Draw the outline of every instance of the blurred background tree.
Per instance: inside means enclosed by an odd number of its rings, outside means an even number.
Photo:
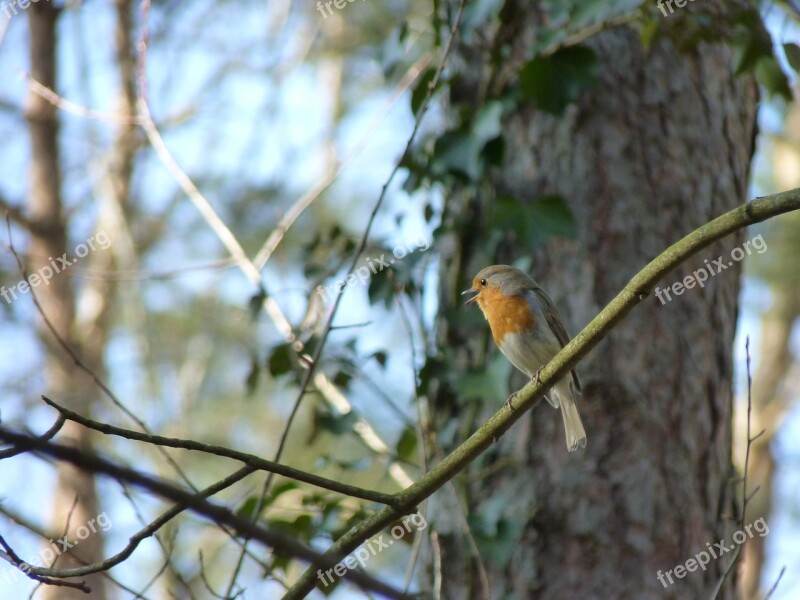
[[[117,2],[5,4],[0,24],[0,136],[0,207],[9,211],[14,243],[30,273],[102,232],[112,241],[34,290],[51,325],[132,414],[120,410],[55,340],[27,293],[0,305],[5,344],[0,345],[2,424],[43,432],[55,417],[37,398],[41,393],[102,421],[217,444],[271,458],[326,476],[390,493],[406,486],[479,425],[522,380],[492,346],[481,314],[459,304],[456,292],[485,264],[510,261],[532,272],[553,297],[574,334],[651,258],[695,227],[748,198],[798,185],[797,110],[788,86],[796,81],[798,14],[792,4],[764,4],[761,14],[743,4],[706,1],[663,15],[654,2],[467,2],[452,55],[411,152],[403,151],[460,8],[459,3],[325,2],[156,2],[149,11],[146,71],[137,72],[144,23],[139,3]],[[734,373],[741,393],[743,335],[754,337],[754,430],[767,429],[751,450],[751,490],[760,485],[745,521],[765,516],[772,533],[748,542],[741,592],[748,599],[773,585],[781,565],[791,566],[772,598],[792,598],[798,588],[796,530],[796,401],[796,217],[788,216],[759,228],[770,250],[746,260],[742,303],[738,267],[663,306],[651,297],[578,367],[586,385],[582,408],[590,442],[585,452],[566,454],[559,415],[542,404],[460,477],[423,506],[429,527],[371,559],[367,569],[395,584],[441,591],[442,597],[625,597],[692,597],[708,590],[728,564],[722,560],[664,590],[656,577],[736,529],[732,464],[745,450],[731,445]],[[32,557],[104,510],[114,526],[83,541],[57,567],[96,561],[113,553],[166,506],[150,495],[28,455],[1,461],[3,533],[20,555]],[[215,525],[184,514],[103,578],[92,577],[93,598],[232,597],[241,590],[254,597],[279,597],[303,565],[252,543],[246,551]],[[320,549],[373,508],[372,504],[275,478],[262,501],[262,473],[218,495],[216,500]],[[164,453],[76,428],[65,431],[74,442],[145,471],[200,489],[230,473],[230,462],[178,451]],[[360,265],[384,255],[392,266],[347,287],[307,394],[299,389],[336,293],[317,292],[342,280],[383,185],[399,160],[401,177],[393,179],[370,230]],[[175,166],[185,171],[264,278],[259,282],[191,202]],[[147,105],[175,165],[170,165],[141,125],[136,78],[146,72]],[[741,243],[745,234],[711,247],[673,275],[676,280]],[[13,255],[0,254],[0,283],[8,289],[23,279]],[[338,597],[362,597],[361,591],[339,582],[320,591]],[[36,584],[20,577],[8,582],[9,595],[25,597]],[[60,588],[41,588],[38,596],[86,597]],[[733,597],[734,575],[720,597]],[[300,399],[283,447],[280,441]]]

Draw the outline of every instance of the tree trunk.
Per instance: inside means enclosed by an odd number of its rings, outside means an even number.
[[[587,449],[567,453],[561,416],[543,401],[472,468],[463,491],[492,598],[707,598],[727,567],[732,552],[681,578],[661,576],[724,538],[727,546],[735,529],[731,457],[732,353],[741,270],[736,263],[704,283],[662,302],[654,296],[641,304],[577,367],[585,388],[579,406],[588,435]],[[493,263],[515,263],[529,270],[552,298],[574,335],[651,259],[688,232],[744,201],[754,140],[757,88],[750,77],[732,77],[731,50],[723,42],[680,53],[669,40],[658,40],[646,51],[633,30],[618,26],[586,41],[598,56],[599,85],[558,118],[519,104],[504,124],[505,162],[492,178],[493,195],[453,195],[446,206],[444,229],[452,233],[451,253],[443,255],[438,346],[475,362],[486,352],[495,357],[487,323],[469,307],[460,307],[454,291],[465,288],[478,269]],[[555,239],[532,255],[530,240],[506,240],[491,257],[481,244],[502,232],[486,230],[493,196],[510,196],[531,204],[539,196],[556,194],[565,198],[578,224],[576,240]],[[441,572],[441,597],[457,599],[484,597],[475,560],[441,493],[433,519],[439,529]],[[503,35],[514,41],[500,73],[474,68],[484,58],[481,47],[460,47],[461,75],[478,90],[486,80],[514,81],[536,27],[537,6],[507,2],[504,10],[516,12]],[[437,431],[466,436],[480,420],[464,423],[464,406],[454,406],[452,391],[439,379],[429,386]],[[660,284],[663,290],[721,255],[728,263],[731,249],[744,239],[740,234],[707,249]],[[501,407],[503,397],[484,398],[482,416]],[[729,580],[719,598],[734,598],[733,585]],[[525,379],[515,374],[510,387],[517,390]],[[461,440],[440,436],[443,446]],[[435,587],[436,574],[429,572],[428,585]],[[484,45],[486,35],[470,38]]]
[[[31,164],[29,202],[29,215],[33,226],[30,235],[28,270],[31,275],[51,267],[51,260],[71,252],[67,247],[67,224],[62,212],[60,189],[61,185],[58,140],[59,129],[56,108],[36,94],[30,91],[26,109],[31,141]],[[52,530],[61,532],[74,547],[60,556],[54,566],[66,568],[102,560],[102,535],[91,532],[91,522],[97,532],[98,501],[93,476],[63,463],[58,465],[58,479],[53,499]],[[55,53],[57,38],[56,25],[58,10],[50,3],[31,4],[29,9],[31,73],[35,81],[56,90],[56,70]],[[56,397],[65,400],[73,410],[86,414],[90,404],[80,378],[71,357],[61,347],[44,323],[40,322],[39,330],[47,351],[47,387]],[[53,274],[48,284],[35,289],[45,315],[57,333],[73,350],[80,352],[79,338],[74,330],[75,306],[69,271]],[[62,429],[61,438],[87,450],[91,443],[86,429],[69,422]],[[45,596],[61,600],[84,599],[86,594],[70,588],[53,587],[45,589]],[[104,581],[100,573],[84,578],[92,590],[92,598],[105,598]]]

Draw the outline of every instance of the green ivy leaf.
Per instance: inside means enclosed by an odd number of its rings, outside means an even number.
[[[378,351],[373,354],[373,358],[381,365],[381,367],[385,368],[387,359],[388,357],[386,352],[382,351]]]
[[[389,272],[384,271],[375,276],[370,278],[368,286],[368,296],[371,304],[378,304],[381,300],[388,309],[391,305],[395,295],[395,291],[389,276]]]
[[[431,82],[432,82],[435,74],[435,69],[429,67],[422,75],[419,79],[412,93],[410,102],[412,113],[416,116],[424,101],[427,96]]]
[[[525,530],[525,519],[521,517],[511,518],[506,516],[509,499],[500,494],[496,494],[481,506],[480,510],[472,514],[468,518],[471,530],[475,536],[477,544],[494,565],[502,568],[506,566],[513,557],[521,536]]]
[[[257,293],[250,298],[248,303],[251,319],[255,320],[259,316],[263,303],[267,296],[263,289],[259,289]]]
[[[515,555],[517,551],[519,542],[525,529],[525,524],[520,518],[516,522],[506,519],[501,519],[496,524],[496,532],[494,536],[486,536],[476,535],[476,541],[481,551],[481,556],[487,556],[494,565],[500,568],[506,567]]]
[[[321,428],[338,436],[350,432],[355,424],[358,418],[355,412],[351,411],[343,415],[324,414],[319,417],[318,423]]]
[[[649,50],[659,30],[659,22],[655,19],[647,19],[641,26],[640,33],[639,31],[640,43],[645,50]]]
[[[268,361],[268,368],[271,375],[275,377],[285,374],[291,371],[293,367],[293,355],[294,351],[290,343],[284,343],[275,347]]]
[[[791,43],[785,43],[783,46],[784,52],[788,63],[795,72],[800,73],[800,48],[797,44]]]
[[[591,49],[583,46],[572,46],[560,50],[550,56],[537,56],[527,63],[520,72],[520,81],[523,94],[531,99],[538,108],[556,115],[561,115],[569,104],[577,101],[583,91],[595,86],[597,79],[597,57]]]
[[[733,20],[734,28],[730,41],[734,58],[734,71],[737,75],[754,70],[757,64],[762,57],[772,56],[772,41],[769,33],[766,29],[757,9],[747,9],[738,14]]]
[[[538,229],[548,237],[554,235],[565,237],[574,238],[576,234],[576,224],[573,216],[565,200],[560,196],[553,195],[539,197],[529,208],[530,218],[535,222]]]
[[[282,481],[282,482],[275,484],[271,489],[267,497],[265,498],[264,507],[271,505],[278,497],[290,491],[300,489],[300,486],[296,482],[290,481]]]
[[[431,166],[434,174],[439,175],[452,174],[468,180],[477,181],[482,177],[482,167],[479,155],[481,148],[478,140],[468,132],[460,131],[449,131],[440,136],[435,142],[433,161]]]
[[[489,157],[489,162],[496,162],[497,147],[491,144],[502,136],[503,128],[502,123],[505,107],[501,101],[490,101],[477,112],[468,129],[463,127],[446,132],[436,140],[431,165],[431,173],[440,176],[449,174],[473,181],[482,180],[487,164],[484,150],[491,146],[493,157]]]
[[[267,522],[270,526],[283,531],[295,538],[307,542],[315,535],[316,529],[311,515],[306,514],[302,514],[293,520],[279,519],[269,519]]]
[[[439,380],[446,381],[451,372],[449,365],[445,359],[441,356],[433,356],[428,358],[420,371],[419,378],[419,384],[417,387],[417,395],[421,396],[427,394],[427,389],[433,380]]]
[[[769,56],[759,60],[755,68],[755,75],[759,83],[766,89],[770,96],[777,95],[783,97],[787,102],[792,100],[792,92],[786,75],[781,68],[776,58]]]
[[[411,462],[414,457],[414,453],[417,446],[417,435],[415,429],[409,425],[404,428],[397,443],[396,450],[397,455],[400,459]]]
[[[352,375],[344,371],[338,371],[334,377],[333,382],[336,386],[344,388],[348,387],[349,384],[352,379]]]
[[[270,492],[265,498],[261,506],[261,512],[269,506],[281,495],[289,491],[299,489],[299,485],[292,481],[283,481],[272,487]],[[252,495],[247,498],[236,511],[238,516],[250,520],[255,518],[255,512],[259,503],[259,495]]]
[[[508,382],[512,366],[510,362],[498,351],[492,361],[485,369],[468,373],[455,382],[457,393],[462,400],[476,399],[483,401],[498,401],[504,399],[508,396]]]
[[[491,140],[501,135],[503,131],[502,120],[505,108],[502,103],[498,101],[490,101],[483,106],[478,112],[475,118],[472,128],[472,134],[481,147]]]
[[[537,198],[533,203],[525,204],[513,198],[507,197],[499,197],[492,206],[492,228],[499,231],[512,231],[520,240],[524,240],[532,246],[540,245],[550,237],[557,236],[573,238],[576,232],[576,227],[574,218],[564,199],[559,196],[554,195]]]
[[[259,498],[256,494],[247,498],[236,511],[237,515],[245,519],[250,520],[254,519],[256,509],[259,501]]]

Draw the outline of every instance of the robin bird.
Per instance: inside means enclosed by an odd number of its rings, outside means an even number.
[[[495,344],[515,367],[533,379],[537,379],[540,371],[570,340],[554,304],[533,278],[517,268],[506,265],[494,265],[483,269],[474,277],[471,289],[465,290],[462,294],[475,293],[466,303],[477,302],[489,324]],[[565,430],[567,447],[570,452],[586,445],[586,434],[576,404],[577,396],[582,391],[577,373],[573,369],[570,376],[566,376],[554,384],[545,397],[552,406],[561,409]]]

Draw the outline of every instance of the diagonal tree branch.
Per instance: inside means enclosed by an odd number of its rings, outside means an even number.
[[[399,506],[408,509],[426,499],[455,476],[492,444],[538,402],[553,384],[565,375],[613,329],[633,308],[647,297],[655,283],[675,268],[702,249],[736,231],[778,215],[800,209],[800,187],[792,190],[756,199],[726,213],[695,230],[668,248],[637,273],[609,304],[541,370],[539,381],[532,380],[515,394],[515,410],[511,411],[503,407],[472,435],[413,485],[398,493]],[[390,524],[397,518],[396,509],[387,507],[355,525],[325,552],[324,557],[335,562]],[[308,568],[298,581],[284,596],[284,600],[302,598],[314,588],[315,572]]]
[[[58,411],[60,416],[58,423],[63,423],[64,419],[75,422],[87,428],[106,434],[160,446],[197,451],[239,461],[252,468],[253,471],[260,470],[279,475],[352,497],[364,499],[386,505],[395,505],[396,501],[393,495],[374,491],[346,484],[319,476],[250,454],[220,446],[201,443],[193,440],[186,440],[139,432],[114,426],[87,418],[61,406],[46,396],[42,396],[43,401]],[[55,425],[41,437],[49,440],[57,430]],[[0,452],[0,459],[4,454]]]

